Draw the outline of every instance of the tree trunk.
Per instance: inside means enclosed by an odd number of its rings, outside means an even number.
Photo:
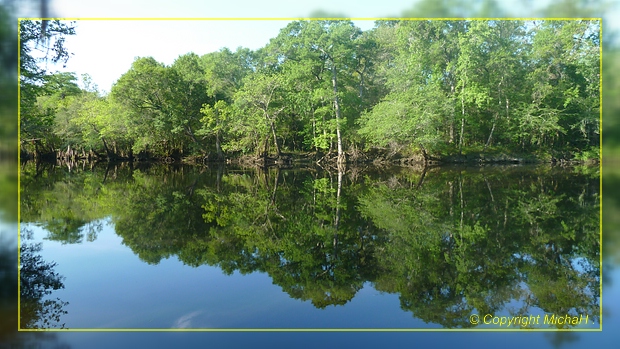
[[[318,147],[316,141],[316,126],[315,111],[313,106],[312,108],[312,126],[313,136],[313,140],[315,151],[316,152],[318,153]]]
[[[483,149],[484,152],[486,149],[490,144],[494,130],[496,126],[496,123],[500,112],[496,112],[494,117],[493,122],[492,128],[489,135],[488,139]],[[498,86],[498,102],[500,109],[501,107],[501,97],[502,93],[501,89],[501,85],[503,81],[503,76]]]
[[[423,171],[418,182],[416,186],[416,189],[419,189],[423,183],[425,178],[426,172],[427,174],[427,168],[426,163],[425,161],[425,166],[423,167]]]
[[[271,199],[270,206],[275,206],[276,200],[276,195],[278,187],[279,181],[280,170],[277,166],[274,180],[274,187],[272,193]]]
[[[277,156],[279,157],[281,154],[280,148],[278,143],[276,135],[275,126],[273,121],[270,121],[270,125],[272,133],[272,135],[274,140],[274,144],[276,149]]]
[[[105,149],[108,160],[109,162],[113,157],[110,150],[104,137],[101,138]]]
[[[191,127],[192,126],[185,126],[185,130],[187,135],[191,138],[194,143],[197,144],[200,149],[204,149],[203,145],[202,144],[195,136]]]
[[[41,154],[38,143],[36,142],[34,143],[35,147],[34,156],[35,159],[39,159],[41,156]]]
[[[491,141],[494,130],[496,126],[497,116],[498,115],[496,115],[493,121],[492,129],[491,130],[487,141],[483,149],[484,152],[489,145]]]
[[[263,142],[263,153],[261,154],[261,158],[262,156],[266,161],[266,159],[268,156],[268,148],[269,140],[270,136],[268,132]]]
[[[338,173],[338,185],[337,190],[336,211],[334,225],[335,229],[333,241],[333,247],[334,249],[333,252],[335,258],[337,255],[338,236],[338,232],[340,216],[340,200],[342,184],[343,170],[342,172],[339,168]]]
[[[424,160],[424,162],[425,168],[428,163],[429,158],[427,153],[424,147],[422,145],[421,147],[422,153]]]
[[[224,158],[223,153],[221,147],[220,135],[220,131],[218,130],[216,133],[216,148],[217,156],[218,160],[223,160]]]
[[[332,81],[334,97],[334,103],[336,118],[337,147],[338,151],[338,164],[346,163],[346,158],[342,148],[342,141],[340,129],[340,121],[341,113],[338,96],[337,79],[337,74],[335,64],[332,64]]]
[[[453,103],[451,103],[451,117],[449,125],[449,142],[450,144],[454,144],[455,123],[455,109],[453,105]],[[454,94],[455,88],[453,84],[451,86],[451,100],[454,96]]]

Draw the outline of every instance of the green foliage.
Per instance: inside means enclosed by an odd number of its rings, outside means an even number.
[[[415,144],[435,154],[440,153],[444,143],[457,144],[460,150],[463,146],[500,144],[509,151],[541,149],[580,149],[598,144],[599,88],[597,74],[599,63],[598,45],[599,23],[594,21],[544,21],[531,23],[516,21],[404,21],[394,24],[379,24],[383,31],[391,31],[396,39],[383,38],[397,53],[385,72],[390,93],[360,119],[360,133],[373,144],[384,146],[391,142],[406,146]]]
[[[231,110],[229,105],[223,100],[220,100],[213,105],[204,104],[200,111],[203,116],[201,119],[201,123],[203,124],[203,134],[207,134],[211,132],[215,133],[224,130],[228,120],[230,117]]]
[[[207,54],[200,57],[200,63],[204,73],[204,78],[207,82],[206,91],[208,94],[217,100],[224,100],[228,103],[232,103],[234,94],[242,86],[244,77],[253,71],[253,67],[254,53],[248,49],[239,47],[235,53],[226,48],[219,51]]]
[[[280,123],[281,115],[286,108],[286,104],[279,92],[283,84],[282,77],[278,74],[256,73],[247,77],[244,81],[243,88],[234,96],[243,121],[244,130],[236,129],[240,136],[244,134],[253,136],[252,143],[258,144],[258,150],[262,144],[262,152],[267,153],[267,143],[272,136],[276,152],[280,154],[280,148],[277,137],[277,130]],[[248,132],[250,128],[254,128],[253,132]]]
[[[64,92],[69,94],[73,91],[71,87],[73,78],[70,74],[58,74],[51,77],[38,63],[49,61],[53,63],[66,63],[71,55],[64,46],[65,36],[75,34],[74,22],[67,23],[59,20],[45,21],[45,26],[41,21],[25,20],[19,20],[20,56],[20,130],[22,140],[36,140],[37,150],[46,152],[53,151],[55,139],[49,139],[49,135],[53,133],[53,117],[46,113],[41,113],[37,108],[37,97],[54,92],[53,88],[63,86],[67,88]],[[43,56],[36,53],[37,44],[50,50]]]
[[[600,153],[600,148],[596,147],[592,147],[574,155],[574,159],[580,161],[584,162],[591,161],[599,161],[601,160]]]
[[[131,127],[129,131],[131,136],[135,141],[133,148],[135,152],[145,150],[150,146],[155,148],[160,147],[165,143],[170,141],[173,127],[172,121],[174,104],[171,103],[174,89],[174,71],[150,57],[148,58],[137,58],[132,65],[131,69],[120,78],[112,87],[111,96],[120,103],[128,108]]]
[[[379,146],[406,153],[422,152],[425,157],[463,155],[463,148],[478,147],[483,150],[501,148],[508,153],[572,154],[598,147],[600,138],[600,22],[591,20],[548,21],[486,20],[425,20],[379,21],[373,29],[363,32],[348,20],[291,21],[265,46],[255,52],[242,48],[232,51],[226,48],[200,56],[190,53],[179,56],[172,65],[167,66],[150,57],[136,59],[131,68],[115,83],[109,96],[100,97],[86,76],[84,91],[78,89],[73,74],[56,74],[45,78],[28,51],[36,40],[36,22],[22,21],[25,46],[22,77],[23,101],[22,131],[24,137],[46,140],[34,145],[52,150],[67,146],[104,149],[109,157],[129,157],[131,151],[150,157],[177,158],[187,155],[207,157],[215,150],[220,161],[229,153],[279,154],[283,151],[337,151],[341,160],[346,148]],[[60,22],[52,25],[53,33],[72,34],[72,28]],[[68,56],[59,38],[59,48],[52,60],[65,60]]]

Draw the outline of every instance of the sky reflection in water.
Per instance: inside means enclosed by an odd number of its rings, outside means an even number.
[[[38,227],[32,227],[35,242],[43,242],[43,258],[59,263],[56,269],[65,277],[65,289],[54,292],[54,296],[70,302],[63,320],[69,329],[84,328],[313,328],[318,325],[327,328],[379,328],[389,326],[418,328],[427,325],[399,309],[398,295],[387,295],[373,289],[370,283],[366,283],[346,307],[333,307],[318,311],[312,304],[292,299],[264,273],[256,272],[245,276],[237,272],[232,275],[225,275],[219,267],[203,266],[195,268],[186,266],[175,257],[163,260],[157,265],[150,265],[143,262],[127,247],[121,244],[122,239],[114,233],[113,226],[107,220],[102,231],[94,242],[85,242],[71,245],[45,239],[47,232]]]

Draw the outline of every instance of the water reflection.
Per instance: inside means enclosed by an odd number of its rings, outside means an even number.
[[[429,168],[424,170],[392,169],[351,169],[343,171],[314,168],[302,170],[213,168],[200,167],[117,164],[107,168],[71,166],[71,174],[63,167],[27,164],[23,166],[22,220],[44,227],[48,239],[72,245],[97,238],[97,227],[108,215],[124,245],[130,248],[142,261],[154,265],[174,255],[187,266],[216,266],[228,274],[262,272],[292,298],[310,302],[319,309],[348,304],[366,284],[383,293],[397,295],[402,309],[430,325],[451,328],[472,327],[470,313],[514,315],[549,314],[589,315],[591,327],[599,327],[599,175],[596,168],[510,167]],[[319,320],[310,327],[324,327]]]
[[[42,248],[40,244],[36,244],[25,241],[29,239],[31,233],[27,230],[22,231],[22,242],[20,246],[20,266],[19,270],[20,280],[20,328],[25,329],[37,329],[64,328],[64,324],[61,324],[61,317],[68,313],[64,309],[68,302],[65,302],[58,298],[47,297],[53,294],[56,290],[64,288],[63,277],[54,270],[56,263],[45,261],[40,254]]]

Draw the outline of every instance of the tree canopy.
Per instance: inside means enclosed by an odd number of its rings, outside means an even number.
[[[188,156],[219,159],[246,154],[279,156],[285,152],[308,152],[331,153],[342,163],[358,149],[387,148],[405,155],[419,154],[440,159],[471,152],[496,152],[532,154],[546,158],[569,158],[583,154],[597,159],[600,134],[600,21],[590,20],[404,20],[377,21],[374,28],[364,32],[347,20],[298,20],[288,24],[263,47],[254,51],[242,47],[232,51],[226,48],[200,56],[193,53],[182,54],[169,66],[148,57],[138,57],[128,71],[119,78],[108,96],[77,88],[74,75],[63,73],[44,77],[28,54],[22,63],[22,139],[43,139],[47,150],[74,148],[113,158],[132,158],[136,156],[177,159]],[[22,21],[23,51],[29,53],[28,41],[34,39],[36,22]],[[72,33],[71,27],[63,22],[53,22],[46,33]],[[65,60],[69,55],[59,48],[52,60]]]

